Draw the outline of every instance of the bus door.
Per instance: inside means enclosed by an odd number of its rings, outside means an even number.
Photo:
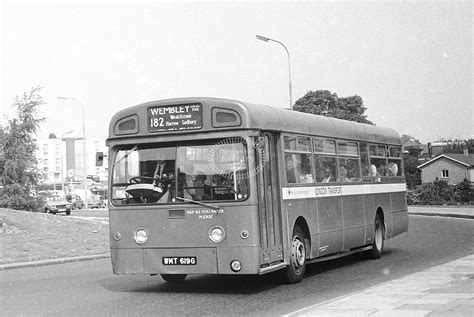
[[[264,133],[262,142],[263,146],[257,148],[257,167],[258,175],[259,211],[262,254],[262,265],[268,265],[277,264],[283,261],[282,240],[282,225],[280,199],[278,172],[277,157],[277,135],[269,133]]]

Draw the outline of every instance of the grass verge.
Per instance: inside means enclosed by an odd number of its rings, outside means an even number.
[[[33,261],[69,257],[102,254],[109,252],[109,228],[107,223],[92,220],[76,218],[69,216],[27,212],[0,208],[0,264]]]

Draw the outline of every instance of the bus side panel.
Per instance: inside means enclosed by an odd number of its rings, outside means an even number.
[[[342,200],[343,212],[344,234],[344,250],[348,250],[352,248],[359,247],[364,245],[365,236],[364,219],[364,200],[362,195],[355,195],[351,196],[344,196]]]
[[[318,224],[317,207],[314,198],[309,198],[307,199],[299,199],[283,201],[283,214],[287,214],[288,220],[288,241],[291,241],[291,237],[293,232],[293,228],[296,221],[298,217],[302,217],[306,220],[310,236],[311,237],[307,237],[311,240],[311,250],[310,257],[314,257],[318,256],[318,242],[317,235],[319,231]],[[289,253],[287,258],[284,260],[289,261]]]
[[[374,226],[375,214],[376,210],[374,206],[374,195],[364,195],[365,218],[365,242],[364,244],[366,245],[371,243],[374,235]]]
[[[396,192],[392,193],[391,192],[392,210],[393,228],[391,237],[394,237],[400,234],[408,231],[408,215],[406,201],[406,196],[405,192]]]
[[[333,197],[327,198],[318,198],[318,214],[319,234],[319,256],[342,251],[343,245],[343,229],[342,206],[342,199]]]
[[[372,226],[375,220],[375,213],[379,207],[380,208],[381,208],[384,214],[384,218],[386,230],[386,237],[391,237],[392,235],[392,231],[393,225],[392,221],[391,212],[390,193],[376,193],[378,194],[374,194],[374,205],[375,209],[374,212],[374,216],[372,219]],[[381,186],[379,185],[374,185],[377,186]]]

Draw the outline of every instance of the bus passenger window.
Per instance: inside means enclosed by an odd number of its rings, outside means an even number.
[[[384,158],[371,158],[371,172],[372,170],[371,176],[375,177],[386,176],[388,175],[388,171],[386,159]]]
[[[339,176],[340,174],[339,180],[342,182],[348,182],[352,181],[350,179],[347,175],[347,171],[345,167],[344,166],[340,166],[339,171]]]
[[[293,153],[285,153],[286,170],[287,178],[288,183],[313,183],[312,169],[311,164],[310,154]]]
[[[362,176],[370,176],[370,167],[368,155],[368,151],[367,144],[365,143],[360,143],[359,145],[360,149],[361,167]]]
[[[286,136],[284,138],[284,149],[287,150],[296,150],[297,148],[297,139],[296,137]]]
[[[295,163],[292,154],[286,154],[285,157],[286,164],[286,168],[287,182],[290,183],[296,183],[296,178],[297,180],[296,174]]]
[[[344,182],[360,181],[360,173],[359,160],[355,158],[340,158],[339,161],[339,181]]]
[[[320,156],[316,156],[316,178],[317,182],[328,183],[337,181],[336,172],[336,158],[334,157]]]
[[[400,160],[389,160],[388,168],[389,176],[401,176],[401,169],[399,168],[400,164]]]

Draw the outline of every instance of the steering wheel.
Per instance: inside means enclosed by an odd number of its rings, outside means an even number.
[[[135,176],[137,177],[133,177],[129,180],[130,184],[138,184],[142,183],[142,179],[150,180],[155,181],[153,180],[158,180],[157,178],[146,176]]]

